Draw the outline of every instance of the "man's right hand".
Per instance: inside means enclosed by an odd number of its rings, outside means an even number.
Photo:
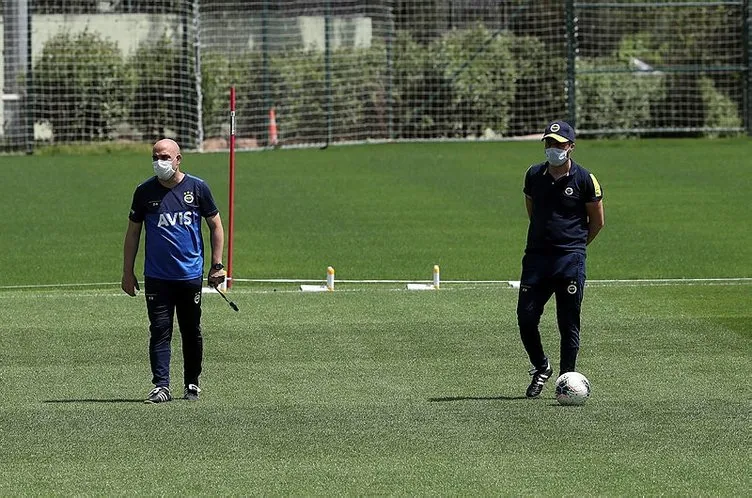
[[[226,274],[225,270],[212,270],[208,277],[208,285],[213,288],[215,288],[224,282],[226,278]]]
[[[140,290],[138,282],[134,274],[132,273],[124,273],[122,278],[121,285],[122,290],[127,294],[133,297],[137,296],[136,295],[136,291]]]

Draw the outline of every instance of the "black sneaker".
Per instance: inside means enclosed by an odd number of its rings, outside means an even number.
[[[526,396],[531,398],[539,396],[543,389],[545,382],[552,376],[553,372],[549,362],[547,361],[545,366],[539,369],[533,368],[529,372],[532,377],[531,383],[530,384],[526,391]]]
[[[171,401],[172,399],[169,388],[167,387],[155,387],[149,394],[147,398],[144,403],[148,404],[152,404],[166,402]]]
[[[201,390],[197,385],[193,384],[189,384],[185,389],[184,394],[184,400],[196,401],[199,399],[199,395]]]

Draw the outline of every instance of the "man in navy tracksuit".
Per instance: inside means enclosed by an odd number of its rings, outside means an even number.
[[[586,246],[594,239],[604,225],[604,212],[601,187],[594,175],[573,161],[571,155],[575,145],[575,130],[565,121],[553,121],[545,130],[543,137],[547,161],[530,167],[525,175],[524,190],[527,211],[530,220],[522,271],[517,310],[517,317],[522,341],[533,367],[530,372],[532,379],[526,391],[527,398],[539,396],[546,381],[552,376],[553,370],[542,346],[539,324],[544,308],[551,296],[555,295],[558,328],[561,336],[560,373],[574,371],[579,347],[580,315],[585,279]]]
[[[154,387],[144,402],[155,403],[170,401],[170,365],[173,318],[176,314],[182,339],[184,362],[184,399],[197,400],[200,392],[199,377],[202,370],[203,342],[200,323],[204,252],[201,224],[202,216],[206,221],[210,231],[212,264],[208,278],[209,286],[217,286],[225,280],[222,259],[224,236],[220,215],[208,185],[203,180],[180,171],[182,157],[178,144],[171,139],[162,139],[154,145],[152,155],[154,176],[138,186],[134,193],[124,245],[124,259],[122,290],[134,297],[139,286],[133,270],[142,227],[145,223],[145,264],[144,268],[146,305],[150,324],[149,355]]]

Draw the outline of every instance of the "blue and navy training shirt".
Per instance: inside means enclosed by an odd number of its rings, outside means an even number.
[[[145,224],[145,262],[144,275],[148,277],[171,280],[190,280],[203,277],[203,258],[204,250],[201,226],[201,217],[212,217],[218,213],[212,194],[207,184],[199,178],[186,174],[181,182],[172,188],[164,187],[155,176],[139,185],[135,190],[129,217],[133,222]]]
[[[602,189],[596,178],[589,171],[572,161],[570,169],[567,175],[555,180],[547,171],[548,164],[544,162],[530,167],[525,176],[523,193],[532,199],[532,212],[528,232],[526,253],[547,253],[578,252],[584,254],[589,230],[586,203],[594,202],[602,199]]]

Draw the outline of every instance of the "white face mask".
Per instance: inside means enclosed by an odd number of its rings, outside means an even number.
[[[175,174],[175,170],[173,169],[171,161],[155,160],[157,161],[153,161],[153,167],[155,175],[161,180],[166,181],[170,179]]]
[[[548,163],[553,166],[561,166],[567,161],[568,157],[568,150],[566,150],[555,148],[546,148],[545,153]]]

